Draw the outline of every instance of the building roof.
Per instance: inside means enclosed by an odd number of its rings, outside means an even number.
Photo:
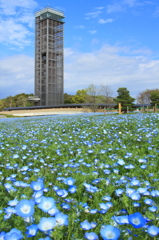
[[[36,12],[35,16],[38,17],[44,14],[49,13],[52,15],[52,14],[55,15],[55,16],[61,18],[59,19],[64,18],[65,18],[64,13],[64,12],[58,10],[48,7],[40,11]]]

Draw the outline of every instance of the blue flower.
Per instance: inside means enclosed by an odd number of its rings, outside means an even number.
[[[49,197],[44,197],[44,195],[41,199],[41,201],[39,205],[37,206],[45,212],[47,212],[51,209],[55,207],[55,200],[53,198]]]
[[[11,213],[16,213],[16,212],[15,208],[11,207],[6,207],[8,208],[4,208],[4,209],[6,213],[10,213],[13,214]]]
[[[107,201],[106,206],[109,208],[113,207],[113,203],[112,202],[108,202]]]
[[[70,186],[68,190],[70,193],[75,193],[77,188],[74,184],[73,186]]]
[[[4,232],[0,232],[0,240],[4,240],[5,234],[7,234],[3,231]]]
[[[131,169],[136,168],[131,164],[124,166],[125,169]]]
[[[135,192],[131,193],[129,197],[133,200],[140,200],[141,196],[140,195],[137,191],[133,191]]]
[[[96,209],[92,209],[88,212],[92,214],[98,213],[96,212],[99,210]]]
[[[18,200],[16,199],[12,200],[11,199],[8,203],[8,205],[12,206],[16,206],[18,202]]]
[[[62,203],[61,205],[63,209],[70,210],[70,205],[66,203]]]
[[[14,229],[11,229],[11,231],[7,233],[6,234],[4,237],[5,240],[19,240],[23,238],[23,236],[20,230],[15,229],[17,228],[12,228]]]
[[[110,174],[112,172],[110,170],[106,169],[102,171],[106,174]]]
[[[110,208],[104,203],[99,203],[101,209],[102,209],[106,211]]]
[[[102,200],[109,201],[111,200],[111,197],[109,196],[104,196],[103,195]]]
[[[51,230],[55,227],[56,221],[55,223],[55,219],[56,218],[52,217],[47,218],[44,217],[40,219],[40,224],[39,222],[38,227],[40,230],[45,232],[46,231]]]
[[[82,184],[86,187],[86,191],[93,193],[97,192],[98,190],[98,188],[89,184],[85,183]]]
[[[132,203],[134,207],[140,207],[141,205],[141,204],[137,202],[134,202]]]
[[[36,198],[39,198],[43,196],[43,190],[39,190],[41,191],[35,191],[33,195],[32,196],[36,201]]]
[[[52,189],[55,191],[56,191],[60,188],[58,186],[54,186]]]
[[[159,234],[159,228],[155,226],[150,226],[148,229],[148,234],[153,237]]]
[[[148,198],[144,200],[144,203],[148,205],[151,205],[155,202],[151,199],[148,199]]]
[[[64,198],[65,197],[69,194],[68,193],[65,189],[58,189],[56,192],[57,195]]]
[[[136,213],[129,215],[128,216],[129,223],[134,227],[136,228],[140,228],[144,226],[146,224],[146,220],[145,219],[142,215],[141,213],[137,212]]]
[[[7,190],[10,190],[12,187],[13,186],[9,183],[5,183],[4,185]]]
[[[118,224],[122,225],[123,224],[128,224],[129,223],[128,219],[128,215],[125,215],[121,216],[113,216],[113,220]]]
[[[125,163],[123,159],[118,159],[117,164],[122,165],[126,164]]]
[[[116,189],[115,192],[116,196],[120,196],[124,191],[123,189]]]
[[[97,223],[95,222],[91,222],[92,229],[93,227],[94,229],[97,225]]]
[[[38,228],[39,227],[35,224],[33,224],[29,226],[28,225],[26,234],[28,234],[28,237],[31,237],[36,235]]]
[[[65,178],[64,183],[70,186],[72,186],[74,183],[75,181],[76,180],[70,177],[66,179]]]
[[[30,185],[31,188],[35,191],[39,191],[43,189],[44,187],[43,181],[32,181]]]
[[[106,226],[102,228],[101,227],[100,233],[103,239],[106,240],[117,240],[119,238],[120,234],[120,230],[117,228],[110,225],[108,225]]]
[[[140,186],[140,181],[136,179],[133,179],[130,183],[130,185],[135,186]]]
[[[137,193],[138,192],[141,194],[145,193],[147,190],[147,188],[141,188],[141,187],[137,189]]]
[[[84,236],[86,239],[91,240],[98,240],[98,236],[93,232],[86,232]]]
[[[88,230],[92,229],[92,227],[91,223],[90,223],[86,220],[82,222],[81,221],[80,225],[83,230]]]
[[[14,154],[12,157],[14,158],[12,159],[16,159],[20,157],[19,156],[18,154]]]
[[[49,214],[52,216],[53,216],[60,211],[55,207],[57,206],[55,206],[49,210],[48,213]]]
[[[58,212],[55,216],[56,226],[59,226],[66,225],[67,227],[68,223],[68,216],[67,215],[60,212]]]
[[[6,213],[5,217],[4,215],[4,220],[5,220],[9,219],[12,215],[12,213]]]
[[[24,199],[22,200],[17,204],[15,208],[16,212],[16,214],[24,218],[32,216],[34,213],[34,202],[32,200],[28,200]]]
[[[147,208],[152,212],[156,212],[158,209],[158,207],[154,206]]]
[[[131,188],[126,188],[126,195],[129,197],[135,190]]]

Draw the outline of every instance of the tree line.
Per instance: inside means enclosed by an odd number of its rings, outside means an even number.
[[[121,103],[122,107],[122,111],[126,111],[127,107],[128,107],[130,111],[135,101],[135,98],[131,97],[128,89],[124,87],[120,88],[118,88],[117,93],[118,93],[117,97],[113,98],[114,93],[113,92],[110,85],[105,84],[101,84],[99,88],[95,84],[90,84],[87,88],[83,89],[77,91],[75,95],[67,94],[69,93],[64,93],[64,104],[74,104],[91,103],[94,112],[97,108],[97,104],[100,103],[106,103],[109,109],[110,108],[112,103],[117,103],[115,104]],[[34,96],[32,93],[30,94],[21,93],[14,96],[8,96],[8,97],[4,99],[0,99],[0,110],[5,109],[3,108],[20,107],[27,107],[32,106],[35,104],[34,103],[27,100],[29,96]],[[152,106],[159,105],[159,89],[154,89],[150,90],[148,89],[139,93],[137,97],[137,103],[142,104],[151,104]]]
[[[19,107],[25,107],[34,106],[34,103],[27,101],[27,100],[29,96],[33,96],[32,92],[31,94],[20,93],[22,94],[18,94],[14,96],[9,96],[3,99],[0,99],[0,110],[5,109],[3,108]]]
[[[113,98],[113,92],[110,86],[108,85],[101,84],[100,87],[95,86],[94,84],[90,84],[86,89],[78,90],[75,95],[71,95],[66,93],[64,95],[64,103],[66,104],[70,104],[87,103],[114,103]]]
[[[131,96],[130,97],[130,93],[128,89],[124,87],[118,88],[117,92],[118,94],[116,98],[113,98],[113,92],[110,86],[108,85],[101,84],[99,88],[93,84],[90,84],[87,89],[78,90],[75,95],[70,95],[66,93],[64,95],[64,102],[67,103],[93,103],[92,107],[94,111],[95,111],[97,107],[97,103],[105,103],[107,104],[109,109],[109,103],[111,108],[111,103],[116,103],[116,108],[118,107],[118,103],[121,103],[123,113],[127,111],[127,109],[132,110],[132,105],[134,104],[135,100],[136,99]],[[155,89],[149,90],[148,89],[141,92],[139,93],[137,97],[137,103],[142,104],[151,104],[151,106],[159,105],[159,89]]]

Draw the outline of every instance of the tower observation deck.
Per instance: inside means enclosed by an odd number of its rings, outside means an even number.
[[[49,7],[37,12],[35,16],[35,95],[40,98],[38,105],[45,106],[63,104],[63,91],[64,85],[63,81],[64,75],[64,23],[63,19],[65,18],[63,13]]]

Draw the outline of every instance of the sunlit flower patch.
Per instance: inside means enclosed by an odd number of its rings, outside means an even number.
[[[158,171],[159,167],[159,114],[108,115],[85,115],[55,116],[0,120],[0,240],[34,239],[79,240],[85,239],[96,240],[155,239],[159,239],[159,176]]]

